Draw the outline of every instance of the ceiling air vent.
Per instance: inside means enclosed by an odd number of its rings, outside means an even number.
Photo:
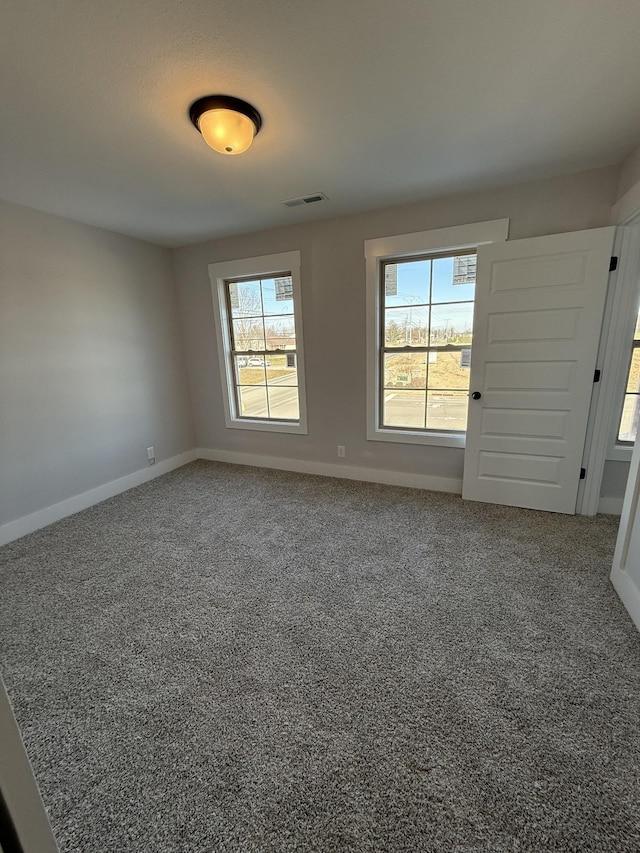
[[[322,201],[327,200],[327,196],[323,193],[319,192],[308,195],[289,199],[282,202],[286,207],[293,207],[305,204],[309,204]]]

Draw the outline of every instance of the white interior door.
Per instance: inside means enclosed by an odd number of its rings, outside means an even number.
[[[479,247],[469,409],[462,496],[467,499],[574,514],[615,229],[603,228],[488,245]]]
[[[635,442],[622,511],[611,576],[611,580],[623,603],[627,609],[636,626],[640,631],[640,442]]]

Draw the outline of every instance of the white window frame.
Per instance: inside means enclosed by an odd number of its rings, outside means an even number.
[[[434,252],[454,253],[458,250],[477,249],[482,244],[504,241],[508,238],[509,219],[507,218],[408,234],[366,240],[364,244],[366,269],[367,305],[366,311],[367,327],[367,440],[456,447],[464,448],[466,443],[466,433],[453,434],[446,432],[384,428],[379,426],[380,398],[380,358],[381,269],[383,260],[400,258],[405,259]]]
[[[225,421],[227,428],[283,433],[308,434],[307,419],[301,289],[300,282],[300,251],[287,252],[211,264],[208,268],[211,285],[223,395]],[[299,421],[253,419],[239,416],[236,410],[235,379],[232,372],[231,359],[232,346],[227,302],[225,294],[225,282],[233,278],[259,277],[264,278],[287,271],[291,273],[293,286],[294,318],[296,341],[299,407]]]

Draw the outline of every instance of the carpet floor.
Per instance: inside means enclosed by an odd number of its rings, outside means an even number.
[[[206,853],[224,851],[639,851],[640,839],[640,638],[608,582],[617,526],[614,517],[571,517],[462,501],[456,496],[198,461],[0,549],[0,642],[3,673],[62,853]]]

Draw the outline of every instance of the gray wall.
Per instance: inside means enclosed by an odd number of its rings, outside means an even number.
[[[0,202],[0,525],[146,467],[146,447],[153,444],[159,461],[194,447],[183,353],[168,250],[16,205]]]
[[[159,462],[194,446],[455,478],[461,477],[463,456],[461,450],[365,441],[365,289],[363,247],[364,239],[509,216],[511,239],[607,225],[618,184],[617,169],[610,169],[433,201],[218,240],[170,252],[145,243],[12,204],[0,203],[0,525],[146,467],[146,446],[154,444]],[[225,429],[207,264],[215,261],[301,249],[310,433],[308,437]],[[618,493],[622,479],[607,465],[604,494]],[[347,454],[343,464],[336,457],[336,444],[346,444]]]
[[[179,249],[172,254],[187,356],[197,446],[337,464],[336,444],[347,446],[344,464],[457,478],[462,476],[463,452],[459,449],[366,441],[365,284],[363,240],[503,217],[510,217],[510,240],[608,225],[618,183],[618,169],[608,168],[566,177],[509,187],[497,191],[450,197],[425,203],[233,237]],[[222,395],[207,265],[214,262],[300,249],[309,423],[309,436],[289,435],[226,429],[221,405]]]
[[[631,152],[622,164],[620,168],[618,188],[616,196],[616,200],[620,198],[633,186],[640,181],[640,145]]]
[[[625,461],[610,460],[606,462],[600,492],[602,497],[622,498],[624,496],[629,470],[629,463]]]

